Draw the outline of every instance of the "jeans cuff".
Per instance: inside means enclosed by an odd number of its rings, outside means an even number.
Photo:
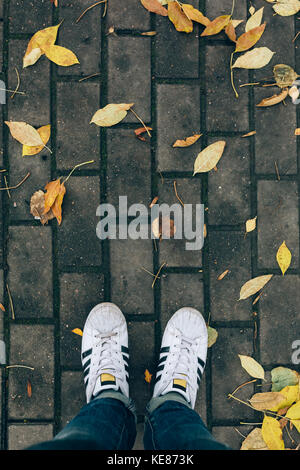
[[[122,393],[114,390],[107,390],[109,391],[104,391],[94,398],[93,401],[96,400],[106,398],[111,398],[116,399],[122,402],[123,402],[127,409],[133,413],[135,420],[135,421],[137,425],[137,420],[136,409],[134,401],[130,398],[126,396]]]
[[[148,416],[157,408],[167,401],[175,401],[183,404],[191,409],[193,409],[192,405],[182,396],[178,393],[174,392],[170,392],[166,394],[158,397],[153,397],[148,404],[146,408],[146,413]]]

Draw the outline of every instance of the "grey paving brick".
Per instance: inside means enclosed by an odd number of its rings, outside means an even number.
[[[211,21],[215,18],[222,15],[230,15],[232,7],[232,3],[231,0],[224,0],[221,2],[216,2],[213,0],[207,0],[205,7],[205,14]],[[247,15],[247,5],[243,2],[239,1],[235,2],[235,6],[233,14],[233,19],[245,19]],[[242,29],[244,25],[242,25],[241,28]]]
[[[40,442],[51,440],[53,436],[53,424],[12,424],[8,426],[8,450],[23,450],[30,446],[34,445]]]
[[[101,242],[96,234],[96,227],[98,220],[96,217],[96,210],[100,202],[99,189],[99,178],[90,176],[84,177],[72,177],[66,182],[67,191],[63,205],[63,220],[58,232],[58,260],[60,265],[93,266],[99,266],[101,263]]]
[[[168,266],[176,267],[180,266],[197,267],[202,265],[202,250],[186,250],[186,243],[190,241],[184,236],[184,225],[183,227],[183,238],[179,239],[161,240],[159,243],[159,255],[160,263],[167,262]],[[177,178],[176,183],[176,190],[184,205],[193,204],[193,221],[196,222],[196,204],[201,204],[201,194],[200,179]],[[174,204],[180,204],[176,196],[174,186],[174,179],[159,179],[158,188],[158,193],[159,199],[157,202],[159,205],[164,204],[171,206]],[[185,216],[182,208],[182,221]]]
[[[99,103],[99,84],[84,81],[80,83],[76,82],[58,83],[57,86],[57,143],[56,155],[57,167],[60,169],[69,169],[82,162],[87,161],[94,160],[94,163],[90,164],[86,167],[90,169],[99,167],[100,143],[99,137],[100,133],[99,127],[94,124],[89,124],[93,115],[100,107],[97,103]]]
[[[10,31],[14,33],[31,33],[33,34],[39,30],[49,26],[51,26],[51,13],[52,9],[51,4],[48,0],[13,0],[10,1],[9,16]]]
[[[255,169],[257,173],[276,175],[276,170],[275,161],[280,175],[291,174],[297,173],[297,139],[294,134],[294,130],[297,126],[296,121],[296,107],[288,98],[286,107],[281,103],[272,108],[256,107],[255,112],[256,128],[257,132],[255,136]],[[271,96],[279,90],[279,89],[259,88],[255,90],[255,103],[257,104],[264,98]]]
[[[8,284],[13,300],[15,318],[51,318],[53,314],[52,273],[52,246],[51,231],[49,227],[19,227],[10,227],[9,231],[8,250],[8,263],[9,267]]]
[[[110,240],[110,259],[111,281],[111,298],[112,302],[116,303],[124,313],[141,314],[154,314],[153,290],[151,287],[153,281],[153,277],[142,269],[142,267],[153,273],[152,244],[152,240],[134,240],[129,239],[125,240]]]
[[[90,14],[85,15],[80,22],[76,23],[76,19],[92,4],[88,0],[72,1],[62,3],[59,10],[60,20],[64,20],[60,28],[57,44],[72,50],[76,55],[80,63],[69,67],[58,67],[58,73],[63,75],[76,74],[87,76],[100,71],[100,59],[101,49],[100,45],[101,37],[101,8],[98,7]]]
[[[204,303],[203,284],[200,272],[192,274],[188,273],[175,273],[171,274],[167,274],[164,274],[161,280],[161,328],[162,334],[168,321],[177,310],[183,307],[192,307],[199,310],[203,314]]]
[[[125,130],[109,129],[107,133],[107,152],[108,156],[107,173],[107,201],[117,207],[119,203],[119,196],[124,195],[128,196],[128,206],[135,204],[143,204],[148,206],[151,201],[151,158],[150,145],[137,139],[133,130]]]
[[[34,370],[16,367],[10,369],[8,383],[8,413],[9,419],[53,419],[54,413],[54,335],[53,326],[49,325],[36,325],[12,324],[10,330],[10,365],[16,364],[34,367]],[[27,385],[29,379],[32,387],[32,396],[28,398],[27,391]],[[24,341],[24,338],[30,338],[30,341]]]
[[[200,123],[200,95],[198,86],[190,84],[186,85],[164,84],[159,84],[157,87],[157,153],[158,169],[161,171],[189,171],[193,172],[194,161],[201,148],[201,137],[195,144],[190,147],[184,148],[173,148],[172,146],[177,139],[183,139],[194,134],[201,134]]]
[[[72,368],[81,367],[81,360],[80,356],[81,346],[81,337],[71,331],[76,328],[83,330],[86,318],[93,307],[104,300],[103,285],[103,276],[95,273],[84,273],[80,274],[72,273],[65,273],[60,276],[60,345],[61,351],[60,356],[61,364],[67,367]],[[70,297],[70,291],[72,294]]]
[[[108,27],[114,26],[115,29],[123,29],[148,31],[150,28],[150,14],[141,4],[139,0],[132,0],[128,2],[123,2],[122,4],[117,0],[111,0],[108,6],[107,13],[107,23]]]
[[[236,98],[230,82],[230,57],[232,50],[230,46],[219,46],[207,46],[206,51],[206,57],[205,74],[207,87],[206,94],[207,98],[206,102],[207,110],[207,129],[210,131],[244,131],[248,130],[249,123],[248,110],[248,92],[247,87],[240,88],[239,85],[248,82],[248,72],[242,69],[234,70],[234,80],[235,86],[240,97]]]
[[[240,289],[245,282],[251,278],[251,252],[250,237],[245,239],[243,233],[233,232],[210,232],[208,237],[209,245],[210,292],[210,309],[212,321],[230,321],[241,320],[250,321],[252,316],[251,300],[246,300],[238,302]],[[225,272],[229,268],[229,272],[222,280],[218,280],[219,275]]]
[[[138,415],[143,415],[145,411],[145,407],[152,396],[151,384],[148,384],[145,380],[145,370],[148,369],[152,373],[154,379],[154,330],[155,332],[154,322],[130,322],[128,325],[130,364],[129,378],[130,394],[135,403]],[[142,339],[147,337],[147,341]]]
[[[3,18],[3,0],[0,0],[0,17]]]
[[[175,27],[168,18],[156,15],[156,28],[157,34],[155,37],[155,56],[156,60],[155,69],[155,76],[162,78],[198,78],[199,74],[199,58],[198,54],[199,48],[199,26],[194,22],[194,31],[188,34],[176,31]],[[189,2],[197,7],[198,2],[194,0]],[[201,25],[201,31],[204,29]]]
[[[1,40],[0,51],[0,72],[2,72],[3,64],[3,46],[3,24],[4,23],[0,22],[0,36]],[[0,6],[0,16],[1,14],[1,4]]]
[[[108,38],[108,76],[107,80],[108,94],[108,103],[134,103],[134,110],[146,124],[151,121],[151,71],[150,64],[151,38],[145,37],[114,36],[110,35]],[[123,122],[138,122],[133,113],[129,112]]]
[[[243,425],[245,426],[238,426],[234,427],[228,426],[219,426],[213,427],[212,432],[213,436],[219,441],[229,446],[233,450],[240,450],[241,445],[244,439],[241,435],[247,436],[251,431],[254,427]]]
[[[274,276],[264,290],[259,302],[260,334],[260,339],[261,361],[265,364],[291,364],[292,360],[291,357],[293,352],[292,345],[293,341],[299,340],[299,322],[300,316],[299,312],[300,290],[300,280],[299,276]],[[273,340],[277,337],[277,341]]]
[[[4,284],[3,271],[1,268],[0,273],[0,303],[4,304]],[[4,325],[4,318],[5,314],[3,311],[0,315],[0,339],[4,340],[3,339]]]
[[[72,420],[79,412],[82,407],[86,404],[86,400],[84,388],[83,376],[81,372],[75,371],[63,371],[61,378],[61,429]]]
[[[235,390],[236,387],[249,380],[249,376],[242,368],[238,354],[248,355],[252,355],[253,346],[252,342],[253,334],[252,330],[236,328],[218,328],[219,335],[217,341],[214,345],[212,351],[212,412],[213,420],[232,420],[236,419],[242,421],[245,419],[253,419],[253,410],[246,406],[232,399],[228,399],[228,394]],[[242,388],[238,393],[238,398],[242,400],[246,400],[250,398],[253,393],[253,386],[251,384]]]
[[[299,251],[298,207],[298,191],[296,182],[286,181],[259,181],[257,194],[258,206],[258,266],[265,269],[270,268],[278,268],[276,257],[277,250],[284,240],[292,253],[292,258],[291,267],[298,267]]]
[[[50,61],[43,55],[35,65],[23,69],[23,57],[27,47],[28,41],[22,40],[11,40],[9,44],[8,82],[8,88],[12,90],[16,88],[18,80],[15,68],[17,68],[20,76],[20,91],[26,94],[16,94],[13,99],[7,98],[8,108],[8,120],[25,121],[33,126],[38,127],[45,125],[50,124],[50,88],[49,84],[50,74]]]
[[[209,186],[208,191],[208,214],[209,224],[218,225],[231,225],[243,223],[251,216],[250,201],[250,192],[251,188],[250,175],[250,161],[249,142],[239,137],[234,138],[226,137],[227,138],[210,139],[208,143],[210,144],[218,140],[226,140],[226,146],[223,154],[217,166],[218,171],[210,171],[208,175],[208,182]]]

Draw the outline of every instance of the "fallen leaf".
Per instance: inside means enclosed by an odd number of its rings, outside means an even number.
[[[79,335],[79,336],[83,336],[83,333],[81,329],[77,328],[76,328],[72,330],[73,333]]]
[[[134,130],[134,132],[136,136],[139,140],[146,141],[145,137],[141,136],[148,131],[151,131],[152,129],[151,127],[145,126],[146,127],[141,127],[137,129]]]
[[[5,308],[1,302],[0,304],[0,309],[4,312],[5,312]]]
[[[252,377],[260,379],[264,379],[265,375],[265,373],[263,367],[253,358],[249,356],[242,355],[238,355],[240,359],[242,367],[246,370],[248,374]]]
[[[266,25],[266,23],[263,24],[259,26],[258,26],[243,34],[237,39],[236,44],[235,52],[241,52],[245,51],[249,49],[256,44],[262,35],[265,29]]]
[[[240,137],[244,137],[243,138],[252,136],[256,134],[256,133],[255,129],[254,131],[250,131],[250,132],[243,135]]]
[[[275,105],[281,102],[287,97],[288,93],[288,89],[283,89],[281,93],[279,94],[274,94],[273,96],[266,98],[264,98],[261,102],[256,105],[258,107],[266,107]]]
[[[40,57],[43,53],[44,55],[43,48],[54,44],[56,40],[59,27],[60,27],[61,23],[59,25],[53,26],[40,30],[33,35],[28,44],[23,60],[23,68],[34,64]]]
[[[146,369],[144,375],[145,373],[145,381],[150,384],[152,378],[152,374],[149,374],[151,373],[147,370],[149,369]]]
[[[151,208],[155,205],[159,198],[158,197],[157,195],[152,201],[149,206],[149,208]]]
[[[295,134],[296,136],[300,135],[300,128],[296,128],[295,130]]]
[[[273,71],[274,77],[277,85],[281,88],[285,88],[291,86],[294,82],[297,79],[298,75],[294,70],[293,68],[285,64],[278,64],[274,66]]]
[[[264,440],[263,440],[261,428],[254,428],[248,435],[245,440],[244,440],[240,449],[245,451],[248,450],[268,450],[268,449]]]
[[[42,151],[49,140],[51,132],[51,126],[50,124],[45,126],[43,126],[36,130],[39,134],[44,145],[36,146],[29,146],[23,145],[22,154],[23,156],[34,155],[35,155]]]
[[[194,172],[193,176],[198,173],[204,172],[208,172],[216,166],[222,155],[225,147],[226,143],[225,141],[217,141],[207,147],[199,153],[194,163]]]
[[[207,25],[207,26],[201,34],[201,36],[208,36],[217,34],[227,26],[230,20],[230,15],[223,15],[216,18]]]
[[[156,35],[158,33],[155,31],[149,31],[147,32],[142,32],[141,35],[145,36],[149,36],[151,37]]]
[[[273,7],[274,11],[281,16],[290,16],[294,15],[298,13],[300,9],[300,2],[297,0],[277,0],[276,4]]]
[[[51,209],[58,222],[59,226],[61,224],[62,218],[62,204],[64,196],[66,192],[66,189],[63,183],[60,186],[59,191],[53,205],[52,205]]]
[[[249,9],[249,12],[251,16],[255,13],[255,8],[252,4]]]
[[[27,395],[30,399],[32,395],[32,388],[30,380],[28,378],[27,385]]]
[[[279,248],[276,255],[276,259],[279,266],[283,275],[284,275],[290,265],[292,257],[290,250],[289,250],[284,241]]]
[[[269,274],[271,275],[264,275],[253,278],[246,282],[242,287],[240,291],[240,296],[239,300],[243,300],[253,295],[260,290],[269,282],[273,275],[274,274]]]
[[[244,20],[234,20],[232,19],[231,21],[235,29],[236,27],[237,29],[237,25],[238,27],[242,22],[243,24]]]
[[[247,52],[238,58],[233,65],[232,68],[258,69],[263,67],[269,63],[272,58],[274,54],[269,48],[265,47],[258,48],[254,48],[253,50]]]
[[[291,369],[281,366],[280,366],[271,370],[272,387],[272,391],[280,391],[287,386],[291,386],[296,385],[299,383],[299,378],[300,378],[299,374],[295,371]]]
[[[38,47],[33,49],[23,58],[23,68],[25,68],[29,66],[34,65],[43,54],[42,50]]]
[[[200,11],[193,7],[193,5],[187,4],[181,4],[181,7],[186,15],[189,19],[199,23],[205,26],[207,26],[210,24],[210,20],[201,13]]]
[[[256,216],[252,219],[248,219],[246,222],[246,233],[248,233],[254,230],[255,230],[256,226],[256,222],[257,216]]]
[[[264,7],[262,7],[254,13],[248,20],[245,26],[245,32],[249,32],[248,31],[257,27],[261,25],[263,15]]]
[[[297,86],[291,86],[293,87],[289,88],[288,93],[292,100],[293,104],[298,104],[297,101],[299,97],[300,93],[300,92]]]
[[[186,15],[178,3],[174,1],[175,2],[171,1],[173,2],[168,3],[168,16],[170,20],[174,25],[177,31],[188,33],[192,32],[193,30],[193,23]]]
[[[226,269],[223,273],[218,276],[217,280],[221,280],[229,273],[229,269]]]
[[[265,416],[263,421],[262,428],[262,435],[265,442],[270,450],[284,450],[284,444],[282,436],[282,431],[279,423],[274,417]]]
[[[173,143],[173,147],[188,147],[194,144],[202,135],[203,134],[195,134],[195,135],[188,137],[183,140],[176,140],[174,144]]]
[[[235,28],[232,21],[230,21],[226,27],[225,29],[225,33],[230,40],[234,42],[236,42],[237,37],[236,34]]]
[[[144,8],[153,13],[160,14],[158,15],[164,16],[168,16],[168,11],[162,6],[158,0],[140,0],[142,5],[144,6]]]
[[[253,407],[257,410],[262,411],[267,410],[272,411],[276,411],[279,409],[280,405],[285,403],[286,399],[285,400],[285,396],[278,392],[265,392],[261,393],[257,393],[253,395],[249,401],[252,407]]]
[[[209,348],[214,345],[218,337],[218,333],[217,330],[209,326],[207,327],[208,339],[208,345],[207,347]]]
[[[285,408],[289,408],[292,404],[300,400],[300,393],[299,384],[296,385],[284,387],[279,393],[285,397],[285,402],[281,403],[278,409],[273,411],[278,411]]]
[[[300,434],[300,401],[297,402],[297,403],[290,407],[285,416],[285,417],[290,419],[292,420],[292,424],[296,427],[297,430]]]
[[[30,125],[24,122],[9,121],[5,121],[10,130],[12,137],[24,145],[31,146],[44,146],[43,142],[40,135],[37,130]]]
[[[99,109],[93,116],[90,122],[96,124],[96,125],[105,127],[114,125],[118,123],[124,119],[127,114],[127,112],[135,103],[129,103],[112,104],[114,103],[106,105],[104,108]]]
[[[64,47],[56,45],[51,45],[43,47],[43,51],[48,59],[60,66],[64,66],[65,67],[74,65],[79,63],[78,59],[74,53],[70,50]]]
[[[45,214],[42,212],[44,212],[45,204],[45,193],[41,190],[39,190],[34,193],[31,198],[30,203],[30,212],[35,218],[36,219],[40,220],[43,225],[47,223],[47,222],[55,217],[51,209]]]

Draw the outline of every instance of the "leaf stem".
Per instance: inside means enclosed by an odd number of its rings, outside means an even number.
[[[236,98],[238,98],[239,95],[238,94],[235,87],[233,77],[233,70],[232,65],[234,52],[232,52],[230,60],[230,71],[231,81],[232,87],[235,93]]]
[[[231,13],[230,16],[231,18],[232,16],[234,11],[235,5],[235,0],[233,0]]]
[[[85,14],[88,11],[96,6],[100,4],[105,3],[108,1],[106,0],[101,0],[90,6],[77,18],[76,23],[78,23]]]
[[[85,162],[75,165],[74,167],[66,178],[62,183],[63,184],[67,182],[67,181],[75,170],[80,167],[87,164],[94,163],[94,160],[89,161]]]
[[[149,137],[151,138],[151,135],[148,129],[145,124],[142,120],[132,108],[130,108],[130,110],[141,123],[145,129]]]

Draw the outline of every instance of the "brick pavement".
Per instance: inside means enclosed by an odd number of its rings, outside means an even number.
[[[76,17],[93,2],[89,0],[60,0],[60,9],[55,9],[48,0],[0,0],[1,78],[14,90],[17,81],[15,67],[19,69],[24,96],[18,95],[1,107],[1,166],[8,170],[8,182],[15,185],[29,170],[31,177],[8,197],[5,191],[0,194],[2,201],[0,241],[1,296],[7,312],[1,313],[0,332],[7,345],[8,363],[34,366],[35,370],[1,367],[1,448],[19,449],[57,433],[78,411],[84,402],[80,357],[80,338],[71,332],[74,327],[81,328],[92,305],[103,300],[116,302],[127,316],[131,354],[131,392],[137,404],[140,430],[145,406],[151,395],[151,389],[142,377],[146,368],[154,372],[163,328],[175,310],[187,304],[199,308],[219,333],[219,339],[211,349],[196,408],[214,435],[235,448],[239,448],[242,438],[235,428],[245,435],[252,428],[239,422],[257,422],[257,416],[248,408],[227,399],[227,394],[249,378],[239,365],[238,354],[253,355],[268,371],[277,365],[291,366],[291,342],[299,337],[299,179],[297,143],[293,133],[298,121],[297,107],[290,104],[268,109],[255,108],[255,103],[270,94],[267,88],[240,87],[238,101],[231,90],[228,66],[232,47],[223,34],[208,39],[200,38],[197,25],[192,34],[177,33],[167,19],[146,13],[137,0],[122,2],[109,0],[107,15],[102,19],[102,8],[94,8],[75,26]],[[205,213],[208,234],[202,252],[186,252],[180,240],[163,241],[158,248],[149,240],[120,240],[100,242],[95,233],[97,205],[101,202],[115,203],[119,195],[128,195],[129,201],[148,205],[157,194],[160,201],[175,203],[173,180],[185,203],[203,203],[208,209]],[[236,71],[236,86],[272,75],[272,65],[282,62],[300,69],[297,41],[293,44],[296,19],[273,16],[272,7],[262,0],[254,0],[255,7],[265,6],[264,18],[268,24],[260,43],[276,51],[276,59],[259,72]],[[54,220],[43,227],[28,213],[31,194],[51,179],[67,174],[75,164],[91,158],[95,163],[76,172],[69,182],[63,208],[63,222],[59,228]],[[57,43],[73,49],[81,64],[64,69],[42,58],[32,67],[22,70],[22,58],[29,39],[37,30],[63,20]],[[133,130],[141,126],[131,113],[117,126],[108,129],[92,127],[88,122],[95,111],[109,102],[135,102],[135,110],[154,131],[150,145],[134,138]],[[22,158],[19,144],[11,138],[3,120],[24,120],[37,127],[51,123],[51,155],[45,151],[34,157]],[[192,177],[193,162],[198,151],[217,139],[225,139],[228,145],[216,171]],[[241,285],[251,277],[268,273],[276,275],[255,307],[250,300],[236,303]],[[210,19],[231,11],[231,1],[192,0]],[[283,279],[275,260],[276,249],[284,239],[293,253],[293,263]],[[184,150],[170,147],[175,140],[199,131],[205,134],[196,144]],[[259,228],[244,238],[244,222],[257,214]],[[238,0],[234,17],[245,19],[250,2]],[[152,278],[141,267],[156,273],[164,260],[166,264],[152,290]],[[15,308],[15,320],[10,310],[6,283],[10,286]],[[255,389],[249,385],[238,395],[246,400]],[[241,140],[241,135],[256,128],[256,137]],[[157,30],[155,37],[140,36],[141,31]],[[230,273],[220,282],[216,276],[230,268]],[[32,385],[32,397],[26,396],[28,378]],[[80,78],[97,73],[101,75],[82,82]],[[277,181],[274,160],[282,177]],[[112,25],[116,33],[107,34]],[[142,446],[140,434],[136,446]]]

